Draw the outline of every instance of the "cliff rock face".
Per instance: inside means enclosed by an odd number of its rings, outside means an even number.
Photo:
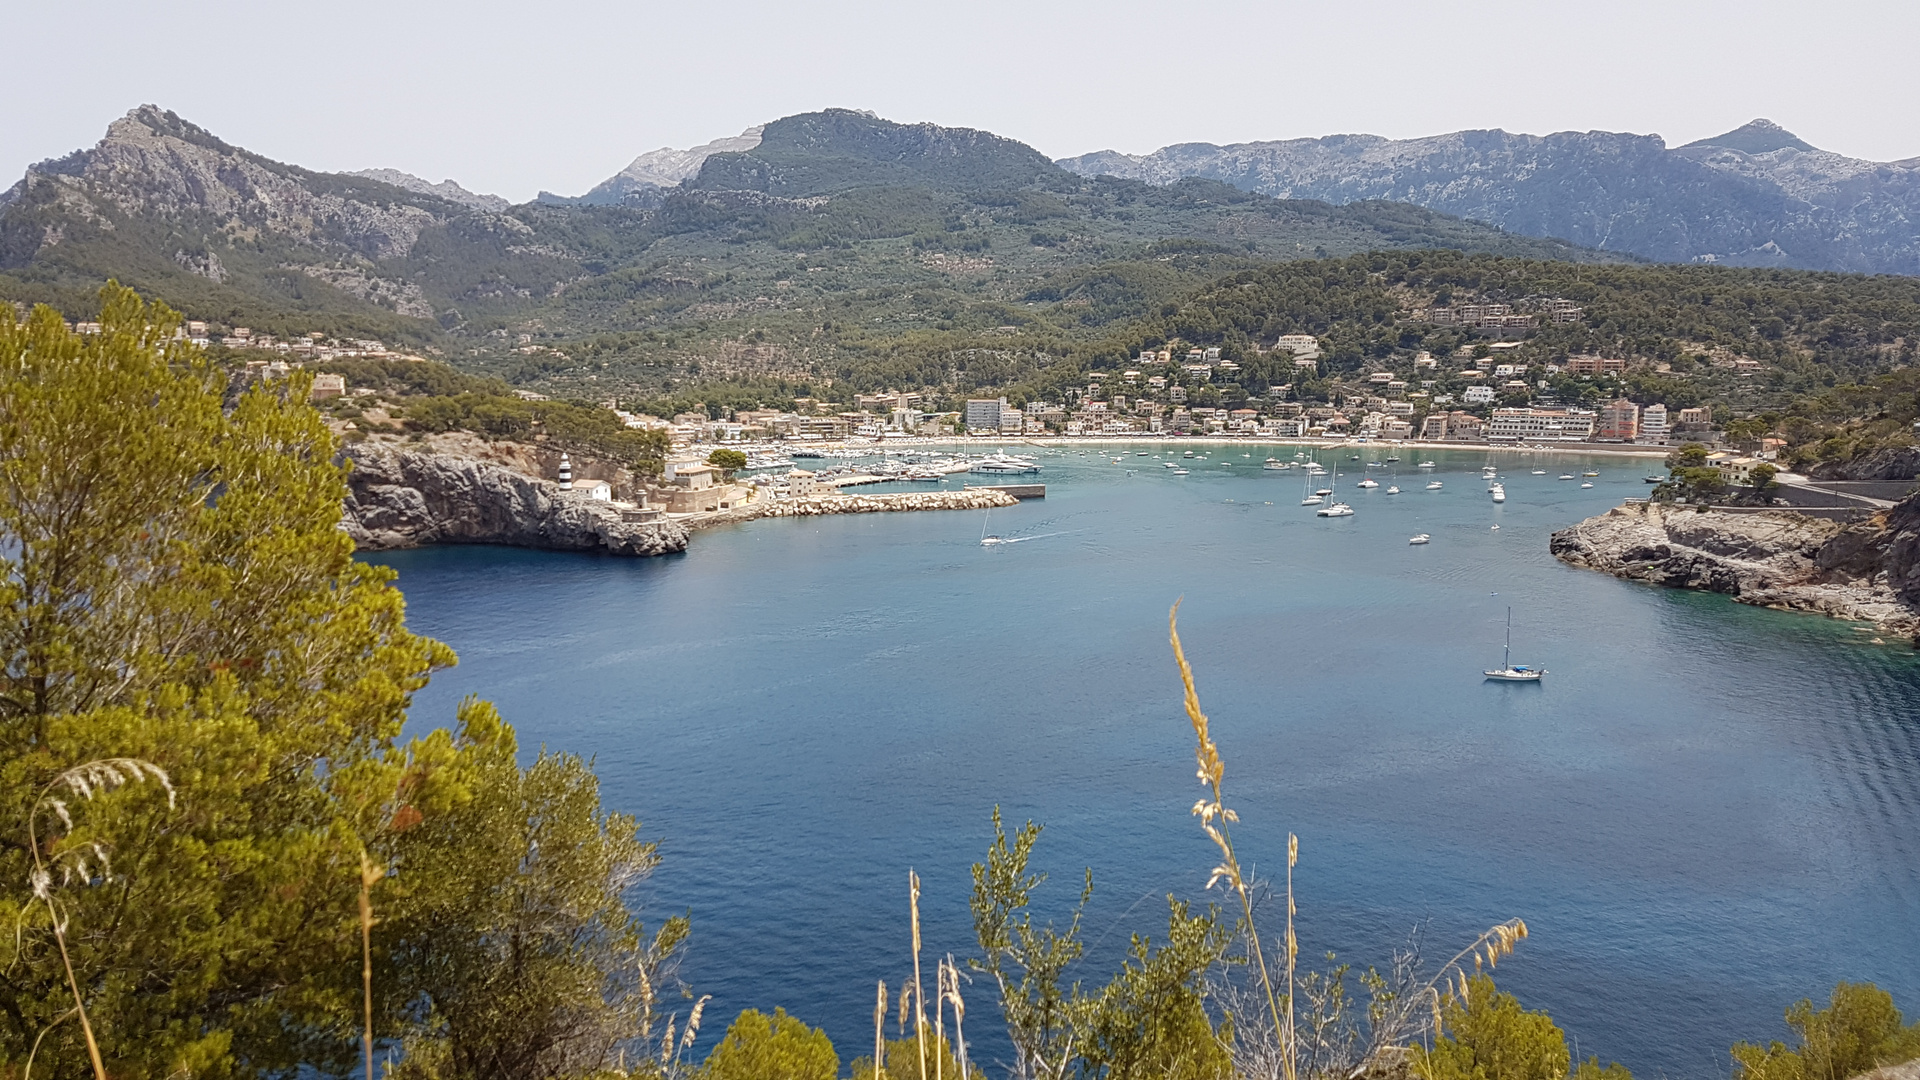
[[[1481,129],[1399,141],[1361,134],[1229,145],[1179,144],[1142,156],[1103,151],[1059,162],[1071,171],[1167,184],[1188,177],[1208,178],[1276,197],[1320,199],[1339,204],[1371,199],[1402,201],[1499,226],[1525,235],[1558,237],[1582,245],[1667,261],[1920,274],[1920,247],[1911,224],[1920,214],[1920,158],[1881,164],[1815,149],[1769,121],[1757,120],[1734,131],[1674,149],[1657,136],[1595,131],[1536,136]]]
[[[1874,623],[1885,631],[1911,637],[1920,636],[1920,496],[1871,521],[1848,527],[1790,512],[1742,514],[1680,510],[1658,504],[1627,504],[1552,535],[1549,550],[1566,563],[1654,584],[1724,593],[1743,603]]]
[[[449,543],[481,543],[567,551],[596,551],[619,555],[657,555],[685,550],[688,531],[676,522],[624,522],[619,508],[560,491],[556,483],[532,478],[495,463],[474,458],[365,443],[347,450],[353,462],[343,524],[358,546],[369,551]]]

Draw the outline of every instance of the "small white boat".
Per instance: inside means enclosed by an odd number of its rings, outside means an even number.
[[[1436,479],[1429,482],[1426,486],[1426,490],[1440,490],[1443,486],[1442,482]]]
[[[1183,468],[1177,468],[1173,471],[1173,475],[1180,476],[1190,475],[1190,470]]]
[[[1293,467],[1291,463],[1274,461],[1270,461],[1263,464],[1263,470],[1272,471],[1290,471]]]
[[[1532,471],[1531,475],[1546,475],[1546,470],[1542,469],[1536,469]]]
[[[1513,665],[1510,658],[1511,648],[1511,608],[1509,607],[1507,619],[1506,640],[1502,667],[1498,669],[1491,669],[1484,672],[1486,679],[1496,681],[1531,682],[1538,683],[1547,672],[1543,669],[1534,668],[1527,665]]]
[[[1418,463],[1417,468],[1424,469],[1432,469],[1437,467],[1437,463],[1433,461],[1425,461]]]
[[[1577,479],[1577,477],[1572,474],[1563,474],[1558,477],[1558,480],[1565,481]]]
[[[1192,458],[1195,456],[1193,450],[1188,450],[1183,453],[1183,458]]]
[[[1490,531],[1499,531],[1501,527],[1499,524],[1494,524],[1490,527]]]
[[[1591,481],[1581,483],[1580,487],[1584,489],[1589,489],[1594,487],[1594,485]]]
[[[1409,545],[1425,545],[1430,543],[1430,535],[1425,533],[1415,535],[1408,540]]]
[[[1331,488],[1316,489],[1315,494],[1323,497],[1331,495],[1333,492]]]
[[[1317,494],[1303,498],[1300,504],[1304,506],[1317,505],[1323,503],[1323,496]]]
[[[1391,495],[1396,495],[1400,493],[1400,489],[1395,485],[1390,485],[1384,494]]]
[[[1177,469],[1178,465],[1174,462],[1169,461],[1167,462],[1163,462],[1163,467],[1170,469]]]
[[[1366,478],[1356,484],[1357,488],[1370,489],[1379,487],[1379,483],[1371,478]]]
[[[1502,503],[1506,500],[1506,496],[1503,485],[1495,483],[1490,490],[1493,503]]]
[[[1336,502],[1316,510],[1317,517],[1342,517],[1354,515],[1354,510],[1346,503]]]
[[[1600,475],[1598,471],[1586,471],[1581,474],[1586,477],[1596,477]]]

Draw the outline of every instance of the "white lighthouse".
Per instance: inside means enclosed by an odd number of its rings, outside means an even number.
[[[564,452],[560,460],[558,479],[560,490],[569,491],[573,489],[572,467],[570,457]]]

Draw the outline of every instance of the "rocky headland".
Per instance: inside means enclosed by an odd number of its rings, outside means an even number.
[[[684,551],[690,535],[682,524],[663,520],[634,521],[618,506],[560,490],[555,482],[535,478],[499,462],[438,449],[368,441],[350,447],[349,493],[344,506],[343,526],[362,550],[385,550],[435,544],[466,543],[493,544],[565,551],[595,551],[618,555],[647,556]]]
[[[1788,511],[1737,513],[1684,509],[1660,503],[1629,503],[1552,535],[1551,553],[1569,564],[1663,586],[1720,592],[1742,603],[1872,623],[1883,632],[1920,640],[1920,496],[1913,496],[1866,522],[1844,525]]]

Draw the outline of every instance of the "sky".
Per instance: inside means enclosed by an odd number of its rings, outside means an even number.
[[[939,3],[868,0],[548,0],[544,2],[366,0],[265,4],[252,0],[95,0],[77,20],[69,4],[0,0],[10,39],[19,44],[0,68],[0,99],[14,102],[0,131],[0,187],[31,163],[96,143],[109,123],[140,103],[160,104],[238,146],[317,170],[389,167],[524,201],[542,189],[578,195],[651,148],[693,146],[777,117],[833,106],[868,109],[890,119],[989,129],[1060,157],[1106,148],[1139,153],[1180,141],[1232,142],[1363,132],[1401,138],[1492,126],[1527,133],[1596,129],[1660,134],[1673,146],[1767,116],[1820,148],[1879,161],[1920,156],[1920,125],[1910,47],[1920,36],[1920,4],[1905,0],[1608,0],[1592,3],[1503,0],[1181,0],[973,0]]]

